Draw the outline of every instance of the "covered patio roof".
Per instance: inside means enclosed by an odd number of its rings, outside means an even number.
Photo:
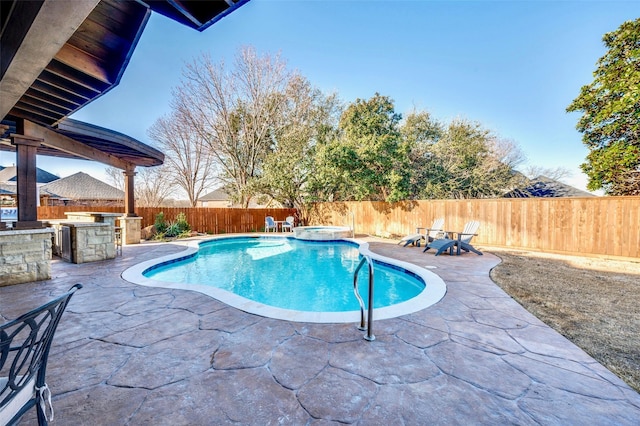
[[[177,0],[122,1],[118,0],[81,0],[73,1],[37,0],[31,1],[3,0],[0,7],[0,118],[5,126],[1,134],[4,143],[0,143],[1,150],[16,150],[8,141],[9,134],[16,132],[45,139],[45,143],[37,148],[37,154],[67,158],[83,158],[102,162],[124,169],[124,164],[139,166],[152,166],[162,164],[164,157],[160,152],[126,135],[67,118],[72,114],[118,85],[153,10],[201,32],[249,0],[183,1]],[[49,137],[68,143],[49,143]]]
[[[135,139],[119,132],[69,118],[64,118],[55,126],[43,126],[25,120],[23,124],[25,133],[43,140],[37,148],[37,154],[56,157],[74,159],[84,159],[96,161],[124,170],[130,165],[147,167],[161,165],[164,160],[164,154],[158,150]],[[16,147],[11,142],[10,135],[17,133],[16,121],[5,120],[1,123],[8,126],[0,138],[0,150],[14,151]]]
[[[35,206],[35,155],[94,160],[124,170],[126,192],[125,215],[133,215],[133,179],[135,166],[155,166],[163,163],[164,155],[159,151],[123,134],[97,126],[69,119],[69,116],[118,85],[153,10],[201,32],[250,0],[76,0],[72,1],[44,0],[23,1],[17,0],[1,0],[0,5],[0,145],[0,150],[12,150],[17,152],[19,220],[25,226],[37,226]]]

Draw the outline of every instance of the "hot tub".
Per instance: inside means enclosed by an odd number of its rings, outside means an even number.
[[[303,240],[318,241],[326,241],[335,240],[352,237],[353,233],[351,228],[347,227],[331,226],[301,226],[299,227],[294,227],[293,230],[295,238]]]

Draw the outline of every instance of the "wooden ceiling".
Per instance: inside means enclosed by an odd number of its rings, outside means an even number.
[[[141,150],[139,142],[120,134],[106,140],[99,137],[108,129],[101,129],[96,137],[80,136],[69,129],[68,116],[109,91],[119,83],[152,11],[156,12],[201,31],[250,0],[213,0],[209,1],[153,0],[140,1],[132,0],[0,0],[0,119],[13,131],[22,129],[24,120],[64,135],[108,155],[121,156],[141,165],[161,164],[164,156],[154,150]],[[43,147],[39,154],[77,158],[73,152],[64,152],[51,147]],[[13,149],[5,143],[0,145],[0,149]],[[63,129],[62,123],[67,123],[67,130]],[[79,123],[74,123],[73,127],[76,131]],[[0,138],[8,136],[8,129]],[[138,162],[135,158],[138,153],[141,157]]]
[[[105,93],[118,84],[131,55],[150,15],[151,10],[139,3],[132,1],[103,0],[99,2],[91,12],[35,79],[8,113],[11,118],[22,118],[42,125],[53,126],[63,119]]]

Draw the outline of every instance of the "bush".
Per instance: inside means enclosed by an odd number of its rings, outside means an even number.
[[[164,214],[163,212],[159,212],[156,216],[154,226],[157,233],[158,234],[164,234],[168,226],[165,219]]]
[[[155,238],[161,240],[168,238],[180,238],[189,237],[191,234],[191,228],[186,219],[186,215],[183,213],[179,213],[175,221],[165,222],[164,215],[161,211],[156,217],[155,227],[158,232]]]
[[[185,213],[182,212],[177,215],[176,221],[176,225],[181,233],[190,232],[191,228],[188,222],[187,222]]]
[[[181,234],[180,229],[178,223],[174,222],[170,222],[167,227],[164,233],[164,236],[169,238],[173,237],[177,237]]]

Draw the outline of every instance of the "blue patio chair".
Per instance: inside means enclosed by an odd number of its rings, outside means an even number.
[[[265,219],[265,232],[271,232],[269,231],[277,232],[277,225],[274,220],[275,219],[271,216],[266,216]]]
[[[470,243],[473,237],[477,235],[477,231],[480,224],[478,221],[471,221],[466,223],[463,231],[459,232],[446,231],[447,236],[446,238],[436,239],[428,244],[424,250],[424,253],[431,248],[436,250],[436,256],[448,250],[450,255],[453,255],[454,246],[456,249],[456,254],[460,255],[462,249],[467,252],[471,251],[481,256],[483,253],[473,247]]]

